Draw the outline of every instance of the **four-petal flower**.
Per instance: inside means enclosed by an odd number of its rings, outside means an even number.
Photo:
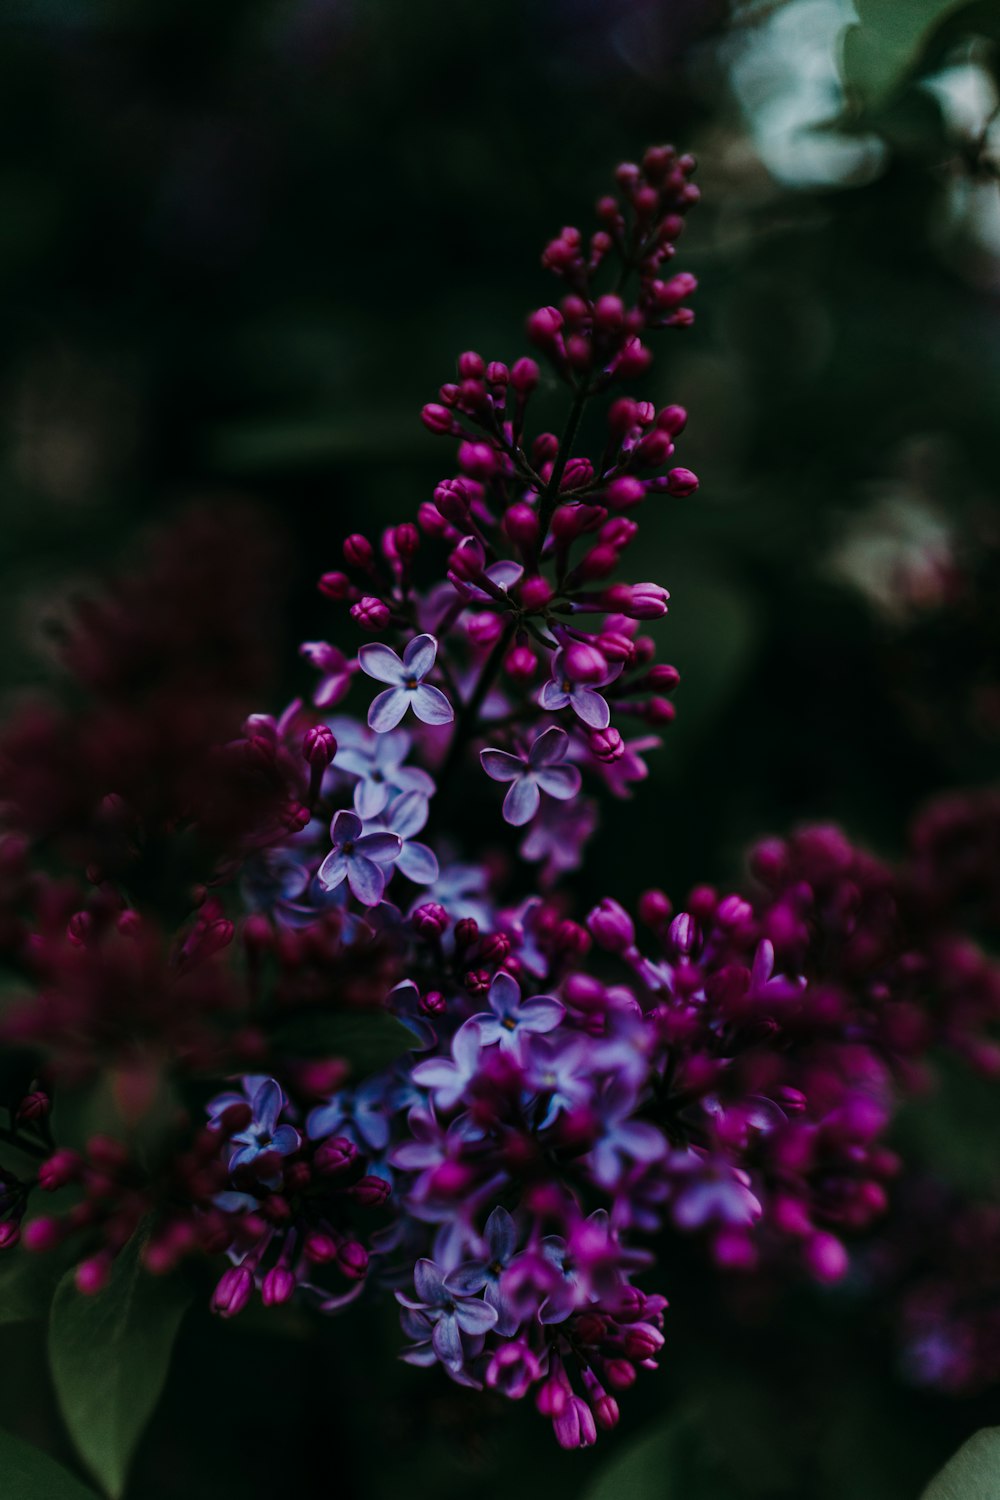
[[[578,768],[572,765],[560,765],[569,747],[569,736],[561,729],[552,726],[536,738],[527,755],[515,755],[499,749],[487,748],[480,753],[481,763],[488,776],[497,781],[511,783],[503,804],[503,816],[506,822],[514,826],[521,826],[529,822],[539,809],[541,791],[560,801],[571,799],[580,791],[581,777]]]
[[[319,867],[318,880],[328,889],[334,889],[346,880],[352,894],[365,906],[377,906],[382,900],[386,879],[385,866],[390,865],[399,857],[403,842],[396,834],[385,832],[364,833],[364,825],[356,813],[342,809],[335,816],[331,825],[332,849]]]
[[[368,713],[368,725],[379,734],[395,729],[409,707],[421,722],[430,725],[450,724],[454,717],[453,709],[445,694],[425,681],[435,665],[438,646],[436,639],[427,633],[412,639],[405,648],[402,659],[384,643],[372,643],[361,647],[358,660],[363,671],[376,680],[391,685],[373,700]]]

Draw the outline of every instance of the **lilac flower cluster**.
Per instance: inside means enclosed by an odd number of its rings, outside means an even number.
[[[255,713],[220,747],[216,721],[195,781],[181,775],[166,807],[105,796],[115,782],[102,763],[70,849],[83,848],[86,883],[47,884],[31,863],[41,729],[9,736],[0,765],[19,836],[0,860],[0,942],[32,989],[3,1019],[5,1040],[40,1058],[16,1105],[20,1145],[41,1159],[37,1181],[4,1174],[0,1234],[38,1251],[80,1236],[79,1289],[97,1292],[141,1219],[150,1224],[142,1260],[160,1274],[191,1254],[228,1257],[212,1299],[220,1316],[298,1296],[329,1313],[376,1287],[397,1296],[408,1361],[536,1405],[564,1448],[584,1447],[618,1420],[618,1399],[663,1348],[665,1296],[635,1284],[653,1264],[652,1235],[695,1234],[722,1271],[795,1271],[831,1283],[847,1273],[853,1243],[879,1219],[901,1162],[886,1142],[894,1111],[944,1047],[986,1074],[999,1072],[1000,971],[968,938],[966,912],[996,900],[981,889],[992,846],[967,805],[923,819],[906,862],[890,870],[827,827],[757,846],[746,893],[696,887],[677,911],[662,891],[646,891],[634,916],[610,897],[577,923],[550,887],[578,863],[597,818],[592,789],[627,796],[657,736],[626,737],[621,722],[666,726],[679,677],[640,627],[666,613],[668,592],[657,584],[610,581],[637,532],[637,507],[694,491],[695,476],[670,464],[687,414],[618,392],[649,369],[651,332],[690,324],[691,276],[664,273],[696,197],[691,159],[659,147],[617,171],[620,197],[600,200],[595,234],[564,228],[542,257],[565,286],[559,305],[532,313],[527,334],[570,401],[564,435],[528,431],[542,367],[527,355],[509,365],[466,352],[423,423],[458,442],[457,467],[411,521],[344,543],[345,570],[324,574],[320,589],[370,635],[353,656],[321,640],[301,649],[320,677],[311,709],[296,701],[278,718]],[[115,1140],[52,1148],[49,1091],[89,1078],[109,1068],[130,1121],[151,1111],[163,1070],[185,1099],[153,1166]],[[210,848],[193,911],[171,935],[127,901],[117,877],[182,826]],[[540,874],[506,897],[486,854],[444,807],[470,776],[505,787],[496,826],[523,829],[520,856]],[[373,1026],[391,1043],[377,1066],[358,1059],[331,1021]],[[603,439],[595,459],[575,451],[590,402],[603,402]],[[78,1201],[62,1214],[36,1214],[37,1197],[74,1185]],[[441,562],[418,580],[424,548]],[[219,1080],[205,1111],[204,1076]]]

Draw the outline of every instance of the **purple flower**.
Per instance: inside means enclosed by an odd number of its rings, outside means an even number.
[[[353,895],[365,906],[377,906],[382,900],[386,879],[384,866],[392,864],[398,857],[402,847],[402,840],[395,834],[384,832],[364,834],[362,820],[353,812],[342,810],[335,815],[331,825],[333,847],[319,868],[318,879],[328,889],[334,889],[346,880]]]
[[[424,682],[436,662],[438,643],[432,635],[422,634],[411,640],[405,648],[402,660],[391,648],[382,643],[364,645],[359,652],[359,664],[364,672],[378,681],[390,684],[387,690],[377,695],[369,708],[368,725],[379,734],[395,729],[409,707],[421,722],[431,725],[441,725],[451,722],[455,716],[452,707],[442,691]]]
[[[570,706],[581,720],[592,729],[604,729],[610,724],[610,711],[607,701],[596,691],[594,686],[572,680],[565,672],[565,650],[559,649],[552,659],[552,677],[542,688],[539,701],[542,707],[552,712]],[[595,686],[605,686],[616,678],[622,670],[622,663],[616,663]]]
[[[517,1331],[520,1321],[512,1302],[504,1293],[502,1283],[503,1276],[515,1252],[516,1234],[513,1218],[501,1205],[491,1212],[484,1230],[485,1254],[482,1260],[469,1260],[448,1275],[447,1286],[465,1295],[473,1295],[483,1290],[486,1303],[493,1307],[497,1313],[496,1332],[507,1338]]]
[[[632,1118],[637,1104],[633,1091],[626,1080],[620,1077],[612,1077],[606,1081],[593,1103],[601,1121],[601,1135],[589,1156],[594,1179],[608,1190],[615,1188],[623,1173],[623,1159],[628,1161],[651,1162],[663,1155],[666,1145],[663,1135],[654,1125]]]
[[[560,801],[568,800],[579,792],[581,781],[580,771],[574,766],[557,764],[564,759],[569,746],[569,736],[562,730],[552,726],[535,739],[527,755],[514,755],[499,749],[485,748],[480,755],[481,763],[488,776],[497,781],[511,783],[503,804],[503,818],[512,826],[522,826],[531,820],[539,809],[541,791]]]
[[[712,1158],[697,1150],[672,1153],[667,1163],[671,1173],[677,1180],[673,1198],[672,1217],[679,1229],[696,1230],[712,1223],[737,1226],[753,1224],[761,1215],[761,1204],[751,1190],[747,1173],[721,1158]]]
[[[208,1106],[209,1117],[214,1123],[233,1103],[250,1104],[253,1116],[247,1126],[229,1139],[233,1150],[228,1164],[231,1172],[250,1165],[263,1155],[273,1153],[283,1156],[292,1154],[302,1144],[299,1132],[289,1124],[277,1124],[285,1102],[283,1091],[274,1079],[259,1075],[252,1075],[243,1079],[243,1093],[230,1092],[216,1097]]]
[[[432,778],[422,769],[402,765],[411,747],[411,737],[403,731],[380,734],[366,746],[348,746],[339,752],[336,764],[337,768],[357,777],[353,795],[355,810],[362,819],[374,818],[385,809],[394,791],[419,793],[426,798],[434,794],[435,786]]]
[[[384,1080],[373,1077],[354,1090],[339,1090],[328,1102],[313,1109],[308,1116],[306,1124],[307,1134],[311,1141],[324,1140],[333,1136],[343,1136],[360,1146],[376,1152],[384,1150],[390,1138],[389,1112],[386,1106],[386,1092]]]
[[[560,1112],[572,1110],[586,1104],[592,1096],[594,1068],[593,1046],[589,1038],[579,1033],[565,1032],[547,1036],[531,1035],[520,1050],[520,1059],[525,1068],[527,1087],[536,1095],[547,1099],[547,1107],[537,1129],[542,1130],[552,1123]]]
[[[584,797],[561,804],[543,804],[540,814],[527,831],[519,847],[520,856],[529,862],[544,861],[540,882],[544,888],[553,885],[563,873],[576,869],[580,865],[583,848],[596,829],[598,820],[597,805],[593,799]]]
[[[483,1335],[497,1324],[498,1316],[496,1309],[485,1301],[468,1297],[452,1284],[452,1279],[443,1275],[439,1267],[431,1260],[419,1259],[414,1268],[415,1299],[398,1292],[395,1296],[404,1308],[423,1314],[432,1327],[431,1344],[440,1361],[448,1367],[460,1367],[464,1362],[466,1351],[463,1345],[463,1333],[474,1339]]]
[[[429,805],[426,797],[417,792],[406,792],[392,802],[381,821],[382,826],[399,838],[401,846],[396,865],[403,875],[416,884],[429,885],[436,881],[439,875],[438,861],[433,851],[426,845],[415,840],[413,836],[421,831],[427,822]]]
[[[464,1023],[452,1039],[452,1061],[445,1058],[430,1059],[417,1064],[412,1073],[413,1081],[434,1093],[437,1108],[448,1111],[458,1103],[472,1079],[478,1071],[483,1044],[478,1022],[475,1018]]]
[[[501,970],[494,976],[487,997],[491,1013],[483,1012],[473,1018],[478,1027],[482,1046],[498,1043],[506,1050],[514,1050],[524,1033],[544,1033],[552,1031],[559,1023],[565,1013],[563,1005],[552,996],[538,995],[522,1001],[520,986],[510,974]]]
[[[340,702],[348,692],[353,674],[357,671],[357,663],[347,659],[338,648],[322,641],[303,642],[299,651],[321,675],[321,680],[313,694],[313,701],[317,707],[328,708]]]

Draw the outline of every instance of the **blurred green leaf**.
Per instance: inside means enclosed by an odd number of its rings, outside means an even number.
[[[583,1493],[581,1500],[646,1500],[735,1500],[737,1492],[722,1478],[706,1449],[700,1426],[695,1417],[686,1414],[641,1435],[606,1465]]]
[[[857,0],[858,23],[847,28],[843,40],[842,66],[844,81],[856,107],[865,111],[875,109],[886,101],[917,63],[931,35],[946,18],[964,6],[968,0]]]
[[[412,1047],[414,1039],[411,1033],[388,1011],[351,1012],[303,1014],[283,1024],[276,1033],[276,1040],[284,1050],[307,1057],[336,1057],[347,1061],[355,1072],[366,1073],[376,1071],[390,1064]]]
[[[1000,1493],[1000,1426],[980,1430],[964,1444],[933,1480],[923,1493],[921,1500],[994,1500]]]
[[[56,1285],[63,1273],[64,1264],[58,1254],[32,1254],[15,1247],[5,1252],[0,1263],[0,1325],[43,1319],[51,1303]]]
[[[143,1270],[139,1262],[144,1236],[142,1229],[134,1235],[116,1261],[108,1287],[97,1296],[82,1296],[76,1289],[71,1271],[61,1281],[53,1303],[49,1334],[49,1353],[53,1379],[62,1413],[79,1454],[113,1500],[123,1494],[129,1464],[143,1430],[162,1392],[178,1327],[190,1297],[184,1283],[173,1277],[155,1278]]]
[[[994,1081],[976,1076],[969,1071],[942,1060],[938,1068],[937,1087],[934,1094],[912,1100],[901,1111],[896,1124],[896,1132],[908,1155],[920,1156],[928,1168],[952,1186],[973,1195],[991,1194],[997,1188],[1000,1172],[996,1149],[997,1130],[1000,1125],[1000,1102]]]
[[[86,1487],[44,1453],[5,1431],[0,1431],[0,1473],[2,1477],[2,1492],[6,1500],[89,1500],[95,1500],[94,1492]]]

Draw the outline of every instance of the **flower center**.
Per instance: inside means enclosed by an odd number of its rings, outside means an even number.
[[[404,680],[404,685],[407,690],[414,691],[419,685],[418,680],[415,676],[409,675]]]
[[[349,840],[350,841],[345,842],[342,848],[342,852],[344,856],[350,856],[354,851],[354,842]]]

